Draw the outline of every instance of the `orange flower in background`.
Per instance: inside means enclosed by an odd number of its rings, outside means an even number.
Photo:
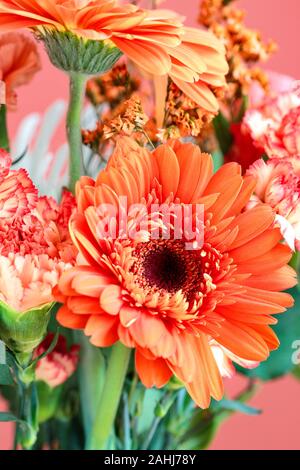
[[[62,271],[74,264],[77,251],[71,241],[68,230],[68,222],[75,205],[74,197],[68,192],[64,193],[60,206],[51,198],[43,197],[39,199],[37,191],[25,170],[10,170],[11,160],[6,152],[0,151],[0,186],[0,300],[15,310],[22,312],[54,301],[52,289],[56,284]]]
[[[300,156],[293,159],[271,159],[266,162],[262,159],[255,162],[248,170],[247,174],[254,176],[257,180],[256,189],[251,201],[251,205],[262,202],[270,205],[277,212],[277,222],[281,228],[282,233],[287,243],[294,250],[300,250],[300,172],[296,171],[300,161]]]
[[[60,334],[58,340],[53,350],[53,351],[38,361],[35,372],[36,376],[36,380],[44,382],[51,388],[54,388],[64,383],[68,378],[72,376],[76,369],[79,359],[79,353],[80,347],[77,345],[72,345],[70,349],[68,350],[66,338],[61,335]],[[38,347],[35,352],[34,357],[39,357],[48,350],[53,341],[54,335],[49,333],[42,343]]]
[[[27,84],[40,69],[41,67],[38,51],[35,42],[29,37],[19,33],[11,32],[13,33],[0,34],[0,80],[4,81],[6,92],[6,97],[5,104],[12,110],[16,109],[17,101],[17,97],[15,89],[20,86]]]
[[[0,2],[0,30],[6,31],[21,28],[32,28],[37,31],[45,27],[54,29],[62,32],[67,31],[87,39],[110,41],[131,59],[135,64],[146,72],[156,76],[169,76],[183,92],[199,105],[210,112],[218,113],[218,104],[213,89],[225,86],[225,76],[228,70],[224,46],[211,33],[191,28],[185,28],[178,17],[174,13],[164,10],[145,10],[131,4],[119,5],[113,0],[84,1],[73,0],[7,0]],[[167,83],[165,82],[160,85],[165,95]]]
[[[249,366],[266,359],[271,351],[278,347],[278,339],[269,325],[277,323],[272,314],[283,312],[294,303],[290,294],[279,292],[296,285],[295,273],[287,264],[291,257],[291,250],[280,243],[282,237],[278,228],[274,228],[274,213],[268,205],[260,205],[250,210],[243,211],[255,187],[255,180],[251,176],[243,178],[239,165],[232,163],[225,165],[214,174],[211,155],[201,153],[197,146],[173,141],[159,147],[152,154],[127,137],[119,141],[106,169],[99,173],[96,181],[84,176],[77,185],[77,212],[71,217],[70,226],[71,235],[80,253],[78,264],[62,275],[55,291],[56,299],[64,303],[58,314],[58,321],[66,327],[84,330],[93,345],[100,347],[110,346],[119,340],[129,348],[135,348],[136,369],[145,386],[163,387],[173,374],[181,380],[196,403],[203,408],[209,407],[211,396],[218,400],[224,395],[221,372],[230,359]],[[153,203],[165,203],[171,207],[174,202],[186,205],[204,204],[204,243],[201,249],[186,250],[184,232],[181,239],[161,237],[153,240],[151,223],[148,230],[141,230],[136,237],[100,237],[99,227],[103,225],[103,215],[98,211],[102,204],[109,204],[119,211],[119,196],[127,196],[128,205],[140,203],[149,208]],[[136,214],[129,217],[128,226],[138,218]]]

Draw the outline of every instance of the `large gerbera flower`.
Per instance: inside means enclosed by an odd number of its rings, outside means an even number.
[[[70,222],[71,235],[81,254],[81,263],[63,274],[58,285],[57,298],[64,303],[58,314],[58,321],[66,327],[83,330],[93,344],[100,347],[109,346],[119,340],[125,345],[136,350],[136,369],[143,383],[148,387],[163,387],[174,373],[183,382],[196,403],[202,407],[208,407],[212,396],[219,400],[223,394],[221,375],[215,359],[219,350],[228,357],[242,363],[266,360],[270,350],[278,348],[278,340],[269,325],[277,322],[271,315],[285,311],[293,302],[289,294],[279,292],[296,284],[294,272],[287,264],[291,256],[290,249],[280,243],[281,236],[279,230],[273,227],[274,215],[270,206],[261,205],[243,213],[255,185],[253,177],[242,178],[240,167],[234,163],[224,165],[214,176],[212,158],[193,145],[174,142],[161,146],[152,153],[140,147],[127,137],[119,142],[106,170],[100,172],[96,182],[84,176],[77,185],[77,198],[78,210]],[[170,206],[176,201],[185,207],[189,204],[203,204],[205,209],[203,247],[187,251],[183,233],[181,239],[161,237],[154,239],[151,235],[152,227],[138,231],[136,237],[124,237],[124,231],[118,238],[100,236],[105,218],[102,204],[110,204],[118,210],[118,196],[126,196],[129,204],[142,203],[147,207],[153,203],[165,203]],[[109,226],[114,220],[106,219]]]
[[[68,32],[75,36],[79,36],[91,40],[103,41],[114,45],[124,53],[141,68],[148,73],[158,76],[164,76],[169,75],[179,88],[198,104],[209,112],[217,112],[218,104],[213,91],[217,87],[224,86],[225,78],[228,68],[225,58],[225,50],[222,44],[210,33],[190,28],[184,28],[180,20],[171,12],[157,10],[151,11],[140,9],[132,4],[120,5],[114,0],[6,0],[0,2],[0,29],[7,30],[22,28],[30,28],[43,33],[45,27],[55,31]]]

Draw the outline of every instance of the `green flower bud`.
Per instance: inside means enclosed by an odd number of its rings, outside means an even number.
[[[55,29],[48,29],[44,28],[42,32],[40,30],[38,34],[39,39],[43,41],[50,60],[54,66],[64,71],[80,73],[86,75],[99,75],[111,70],[123,53],[109,40],[93,40],[81,38],[70,32],[66,31],[59,31]]]
[[[54,417],[55,417],[57,412],[62,395],[63,387],[59,386],[54,388],[50,388],[46,383],[39,381],[37,383],[38,403],[39,401],[38,414],[38,422],[41,423],[45,422]]]
[[[183,382],[179,380],[176,376],[172,376],[170,380],[166,386],[167,391],[168,390],[171,390],[176,391],[181,389],[185,387],[184,386]]]
[[[18,357],[19,361],[22,365],[27,365],[26,363],[30,358],[33,351],[41,342],[46,333],[51,311],[55,303],[49,303],[40,307],[23,312],[18,312],[14,310],[2,301],[0,301],[0,338],[13,353]]]

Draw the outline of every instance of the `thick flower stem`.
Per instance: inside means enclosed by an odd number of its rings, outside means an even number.
[[[81,114],[85,90],[86,76],[80,73],[71,72],[69,76],[70,78],[70,99],[67,117],[67,134],[69,143],[70,153],[69,180],[69,188],[74,194],[76,183],[83,173],[82,139],[81,134]]]
[[[108,440],[111,434],[120,400],[131,353],[131,349],[127,348],[120,342],[113,347],[109,361],[103,390],[95,417],[94,425],[92,431],[88,445],[88,450],[106,450],[107,448]]]
[[[3,150],[9,151],[9,139],[7,127],[7,113],[6,106],[4,105],[0,105],[0,149],[5,149]]]

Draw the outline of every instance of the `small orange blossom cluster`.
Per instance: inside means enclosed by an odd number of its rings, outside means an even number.
[[[133,95],[132,97],[120,105],[116,109],[114,113],[109,113],[102,121],[98,121],[94,130],[86,130],[82,131],[83,143],[88,146],[101,155],[109,139],[122,135],[125,136],[129,136],[144,144],[147,140],[145,127],[149,120],[148,116],[144,112],[141,101],[138,95]]]
[[[271,54],[275,52],[277,47],[274,41],[263,42],[260,32],[246,27],[244,23],[245,16],[245,12],[232,5],[232,0],[203,0],[200,7],[199,22],[209,29],[220,39],[224,42],[227,53],[227,59],[230,68],[227,80],[230,85],[229,90],[229,96],[236,96],[238,90],[246,93],[252,81],[257,81],[264,89],[268,89],[268,80],[267,76],[261,68],[256,65],[260,62],[267,60]]]
[[[162,140],[166,140],[169,138],[177,138],[191,136],[198,137],[211,126],[208,126],[216,115],[201,108],[192,100],[183,93],[176,85],[176,84],[170,81],[168,89],[166,104],[165,120],[162,133]],[[215,94],[219,99],[223,94],[223,89],[214,89]]]
[[[86,93],[87,97],[96,108],[104,103],[108,104],[110,109],[114,109],[118,106],[125,100],[127,100],[131,97],[132,93],[139,89],[140,83],[138,79],[130,75],[128,71],[125,63],[116,66],[104,75],[95,77],[91,79],[87,82],[87,86]]]

